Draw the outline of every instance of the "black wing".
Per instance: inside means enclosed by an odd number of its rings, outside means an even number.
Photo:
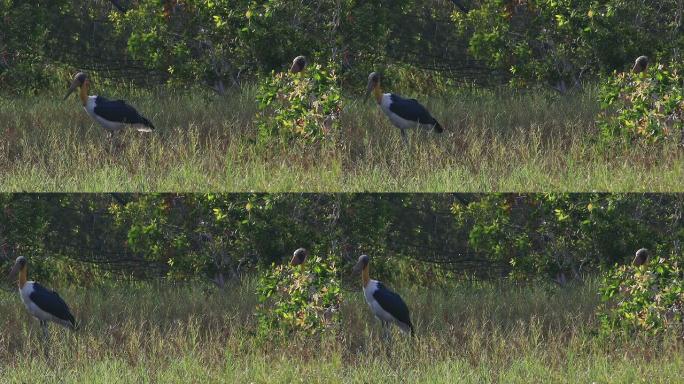
[[[131,106],[122,100],[109,100],[103,97],[99,96],[96,99],[96,104],[94,111],[97,115],[107,120],[112,121],[129,124],[140,124],[155,129],[151,122],[141,115]]]
[[[438,123],[430,114],[425,107],[420,104],[416,99],[406,99],[392,93],[391,98],[392,102],[390,105],[390,111],[407,120],[414,121],[424,124],[429,124],[434,125]]]
[[[60,319],[70,322],[75,328],[75,320],[67,305],[59,295],[55,292],[47,289],[38,283],[34,283],[33,291],[29,296],[31,300],[42,310]]]
[[[386,288],[382,283],[378,283],[378,289],[374,292],[373,296],[381,307],[401,322],[407,324],[412,330],[413,328],[410,318],[408,307],[400,296],[394,292]]]

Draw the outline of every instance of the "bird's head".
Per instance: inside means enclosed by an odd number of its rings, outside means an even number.
[[[89,81],[88,76],[85,72],[78,72],[74,77],[71,83],[66,95],[65,94],[64,100],[65,100],[77,89],[75,88],[87,86],[89,85]]]
[[[647,56],[639,56],[635,61],[632,71],[634,73],[639,73],[644,72],[646,71],[648,66],[649,60]]]
[[[368,78],[367,89],[367,93],[369,93],[379,87],[381,78],[380,74],[376,72],[373,72],[369,74]]]
[[[290,70],[291,73],[298,73],[304,70],[306,66],[307,62],[305,56],[300,55],[300,56],[295,57],[292,63]]]
[[[21,256],[20,256],[18,257],[17,257],[13,266],[11,270],[10,269],[9,277],[12,278],[16,277],[19,272],[21,271],[25,271],[27,265],[27,261],[25,257]]]
[[[301,265],[303,264],[308,256],[308,251],[304,248],[298,248],[298,249],[294,251],[290,264],[294,266]]]
[[[368,95],[372,93],[377,103],[381,105],[382,99],[382,93],[380,85],[381,76],[378,72],[373,72],[368,75],[367,94]]]
[[[364,254],[359,257],[357,263],[354,265],[353,270],[354,273],[358,273],[364,270],[367,266],[369,262],[369,256]]]
[[[648,262],[649,254],[648,250],[646,248],[642,248],[638,250],[637,249],[633,263],[635,266],[639,266],[647,263]]]

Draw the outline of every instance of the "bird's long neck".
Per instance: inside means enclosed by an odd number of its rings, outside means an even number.
[[[369,265],[367,265],[363,267],[362,274],[362,279],[363,287],[366,287],[370,281],[369,272]]]
[[[24,266],[20,269],[18,277],[18,286],[20,289],[23,288],[27,281],[27,268],[28,267]]]
[[[87,82],[85,82],[80,88],[79,95],[82,102],[82,105],[85,106],[87,105],[88,95],[88,90],[89,86]]]
[[[377,84],[373,89],[373,96],[375,97],[377,104],[381,104],[382,102],[382,96],[383,96],[380,84]]]

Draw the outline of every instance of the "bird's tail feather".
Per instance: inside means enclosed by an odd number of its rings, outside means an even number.
[[[70,316],[67,321],[68,327],[73,331],[75,331],[79,329],[80,324],[77,322],[73,316]]]
[[[440,133],[444,132],[443,131],[443,128],[439,123],[435,121],[434,128],[435,132]]]
[[[141,116],[140,118],[141,120],[140,124],[142,125],[137,128],[138,131],[143,132],[150,132],[154,130],[155,130],[155,128],[153,124],[147,119],[146,118]]]

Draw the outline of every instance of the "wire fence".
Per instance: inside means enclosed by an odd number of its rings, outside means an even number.
[[[489,68],[485,63],[472,57],[469,53],[467,39],[459,35],[449,17],[449,13],[459,9],[459,5],[448,1],[440,3],[437,11],[427,11],[401,15],[396,24],[391,27],[391,38],[385,48],[384,59],[387,63],[400,63],[426,71],[434,72],[464,84],[497,85],[508,81],[507,73]],[[126,34],[117,32],[112,21],[106,17],[107,12],[116,12],[134,6],[133,2],[121,1],[114,1],[105,6],[100,5],[99,12],[68,15],[56,15],[59,24],[65,26],[64,30],[53,31],[45,48],[46,53],[50,60],[69,66],[76,70],[96,71],[101,78],[140,85],[152,85],[164,83],[169,79],[169,75],[164,71],[152,68],[143,61],[132,58],[128,52]]]

